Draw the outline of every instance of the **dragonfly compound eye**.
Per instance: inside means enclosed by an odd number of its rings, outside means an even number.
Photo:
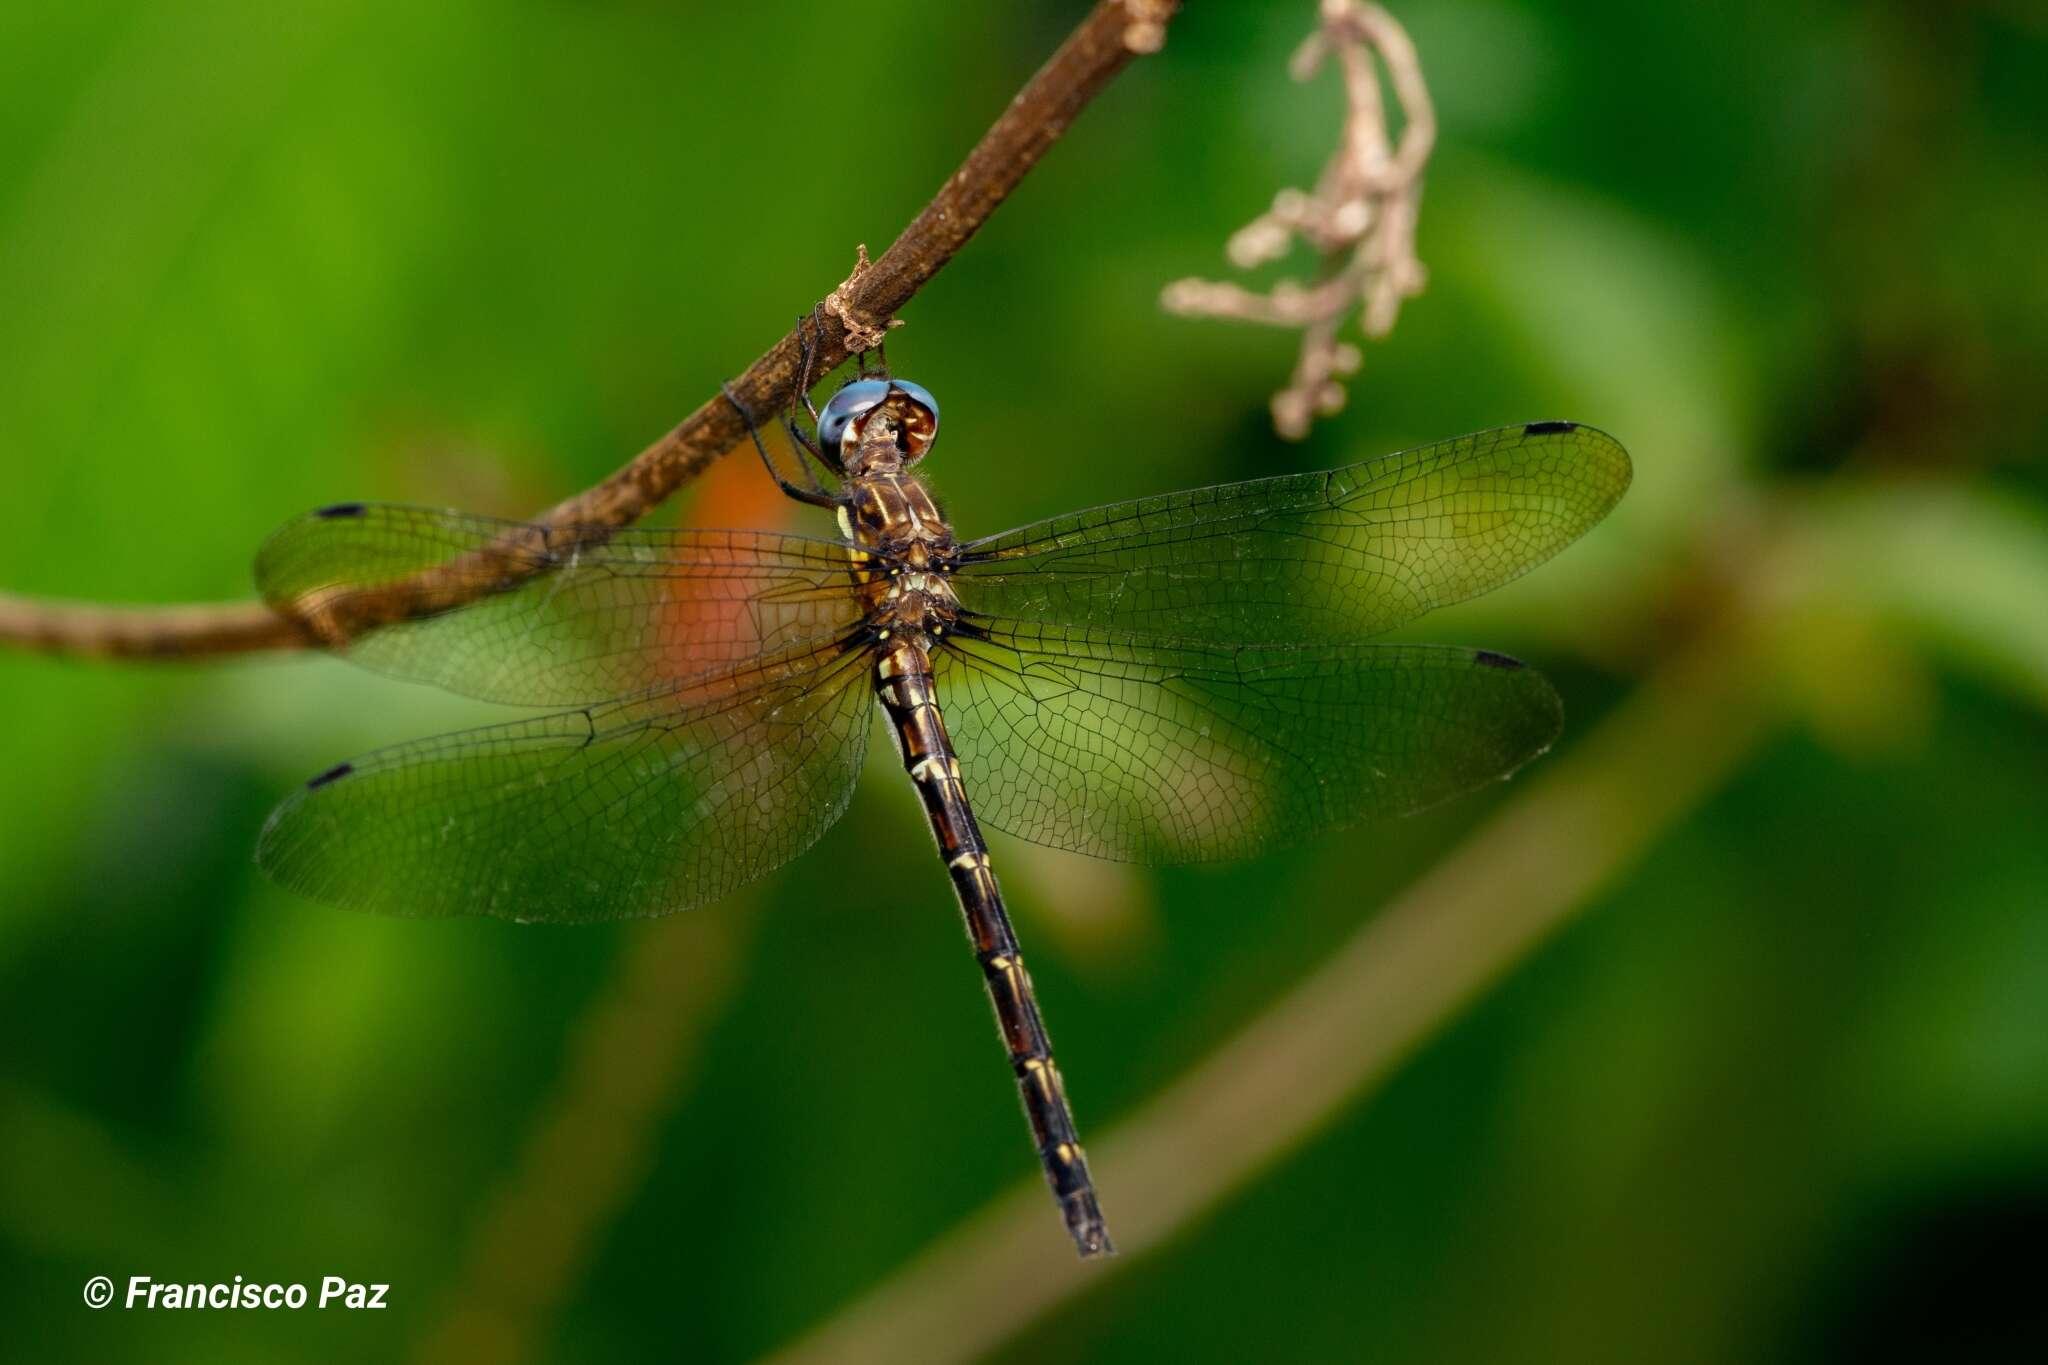
[[[939,419],[939,407],[931,393],[921,386],[907,381],[892,381],[890,403],[899,420],[899,441],[905,451],[906,461],[913,461],[923,456],[935,440]]]
[[[828,455],[844,459],[860,441],[869,422],[880,414],[893,418],[906,464],[921,457],[935,440],[939,411],[935,398],[921,386],[909,382],[874,379],[857,381],[840,388],[819,414],[817,438]]]

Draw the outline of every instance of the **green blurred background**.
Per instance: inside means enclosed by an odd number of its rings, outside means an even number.
[[[1636,486],[1612,520],[1538,574],[1410,633],[1513,651],[1551,674],[1571,714],[1559,749],[1513,785],[1263,863],[1154,874],[996,846],[1083,1129],[1097,1139],[1244,1028],[1487,820],[1625,752],[1649,813],[1557,934],[1268,1167],[994,1348],[1001,1360],[1683,1362],[2048,1359],[2048,383],[2048,19],[2027,2],[1687,6],[1416,0],[1394,6],[1413,33],[1443,121],[1418,235],[1432,283],[1367,359],[1348,410],[1297,447],[1272,436],[1264,404],[1293,362],[1292,335],[1161,314],[1167,280],[1225,273],[1221,244],[1283,185],[1311,182],[1337,135],[1336,87],[1286,77],[1314,5],[1192,0],[1161,54],[1122,76],[907,315],[890,359],[943,399],[947,431],[929,470],[965,535],[1113,498],[1349,460],[1497,423],[1564,416],[1613,430],[1635,454]],[[820,848],[731,902],[653,925],[574,930],[362,917],[301,903],[262,881],[249,856],[266,809],[336,758],[460,723],[474,708],[320,659],[107,667],[2,655],[0,672],[0,1354],[14,1361],[748,1360],[823,1324],[992,1198],[1036,1177],[978,984],[907,783],[879,769]],[[938,3],[74,3],[0,9],[0,588],[131,603],[241,597],[259,539],[310,505],[362,497],[525,514],[598,479],[736,373],[916,210],[1086,6]],[[89,1276],[390,1282],[384,1313],[90,1312],[79,1291]],[[1023,1277],[1070,1273],[1051,1205]],[[886,1358],[951,1359],[959,1344],[927,1334]],[[758,476],[726,461],[728,500]]]

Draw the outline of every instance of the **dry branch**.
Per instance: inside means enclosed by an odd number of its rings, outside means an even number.
[[[1435,142],[1435,117],[1413,44],[1399,24],[1382,7],[1359,0],[1321,0],[1321,26],[1298,48],[1290,66],[1295,79],[1306,81],[1333,55],[1341,70],[1347,110],[1342,140],[1313,191],[1282,190],[1269,211],[1232,236],[1227,251],[1234,265],[1246,270],[1282,258],[1298,239],[1318,253],[1321,274],[1313,285],[1284,279],[1263,295],[1235,284],[1188,278],[1167,285],[1161,305],[1180,315],[1221,317],[1304,330],[1300,357],[1290,383],[1271,400],[1276,430],[1291,439],[1305,437],[1316,416],[1335,414],[1346,400],[1342,380],[1363,363],[1359,348],[1337,340],[1338,329],[1354,306],[1361,308],[1360,328],[1367,337],[1379,339],[1391,332],[1403,300],[1421,291],[1426,275],[1413,246],[1424,169]],[[1397,142],[1391,138],[1377,65],[1384,64],[1404,119]]]
[[[271,649],[331,646],[376,625],[447,609],[533,571],[547,556],[571,548],[569,536],[545,537],[541,528],[621,528],[644,515],[720,456],[746,441],[744,426],[722,396],[705,403],[607,479],[543,512],[506,544],[427,571],[413,579],[320,604],[319,620],[287,619],[260,602],[125,609],[0,595],[0,643],[55,653],[104,658],[192,658]],[[857,343],[887,328],[895,315],[966,243],[1087,105],[1135,57],[1158,49],[1180,0],[1102,0],[1015,97],[954,174],[884,253],[833,291],[834,307],[823,313],[813,371],[822,374],[847,359],[849,328]],[[806,323],[786,335],[731,383],[731,390],[757,413],[779,411],[792,397]]]
[[[687,1090],[705,1035],[740,983],[740,960],[752,917],[745,905],[719,915],[677,915],[640,926],[625,943],[607,986],[596,995],[572,1032],[562,1072],[510,1168],[487,1194],[447,1300],[416,1341],[411,1356],[422,1365],[453,1360],[475,1365],[518,1365],[543,1356],[560,1309],[582,1283],[610,1225],[638,1191],[653,1160],[661,1123]]]

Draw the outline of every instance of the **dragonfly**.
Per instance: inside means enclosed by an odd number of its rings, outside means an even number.
[[[1107,859],[1173,864],[1251,857],[1363,820],[1407,815],[1504,777],[1547,749],[1562,729],[1560,698],[1536,670],[1489,650],[1369,641],[1429,611],[1502,585],[1558,552],[1606,515],[1632,478],[1623,446],[1595,428],[1557,420],[1502,427],[1326,471],[1281,475],[1095,507],[975,540],[959,541],[916,467],[936,441],[940,404],[924,387],[884,375],[856,377],[810,413],[812,431],[787,416],[804,481],[787,478],[754,432],[763,462],[784,492],[835,515],[837,535],[544,525],[400,505],[332,505],[287,524],[260,549],[256,578],[273,607],[316,625],[351,595],[407,596],[394,620],[340,643],[339,653],[372,669],[539,714],[383,749],[320,772],[271,814],[257,861],[281,885],[319,901],[392,914],[579,923],[664,914],[716,901],[810,848],[847,808],[879,709],[919,797],[965,921],[1045,1177],[1080,1256],[1114,1249],[980,823],[1028,841]]]

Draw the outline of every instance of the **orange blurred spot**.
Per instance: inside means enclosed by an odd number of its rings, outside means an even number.
[[[693,571],[658,608],[666,617],[659,637],[674,643],[663,653],[663,678],[696,680],[677,695],[677,701],[686,704],[761,686],[793,671],[793,661],[767,633],[788,628],[795,608],[775,605],[774,595],[791,591],[785,574],[757,568],[750,536],[741,535],[733,546],[721,546],[716,536],[703,537],[688,553]],[[802,525],[797,514],[808,510],[781,493],[749,445],[714,462],[699,479],[683,521],[690,528],[792,533]],[[795,464],[786,434],[763,432],[771,452],[791,474]],[[803,528],[829,535],[837,529],[814,526]],[[770,659],[752,662],[766,649]],[[849,616],[853,609],[849,582]]]

